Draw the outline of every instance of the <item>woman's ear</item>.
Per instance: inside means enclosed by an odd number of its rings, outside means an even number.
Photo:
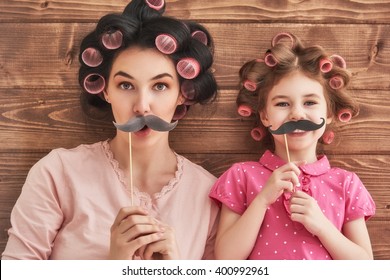
[[[184,104],[185,100],[185,96],[184,98],[183,94],[180,93],[177,100],[177,105],[181,105]]]
[[[106,102],[110,103],[108,94],[106,90],[103,90],[103,94],[104,98],[106,101]]]

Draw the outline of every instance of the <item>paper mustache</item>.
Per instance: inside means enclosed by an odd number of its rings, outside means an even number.
[[[172,122],[174,123],[169,123],[158,117],[154,115],[149,115],[145,116],[136,116],[135,118],[129,119],[126,123],[120,124],[113,122],[116,127],[120,130],[127,132],[135,132],[140,130],[145,126],[146,126],[156,131],[162,131],[160,132],[173,130],[176,126],[178,122],[178,121]]]
[[[269,126],[268,129],[272,134],[280,135],[283,134],[287,134],[292,132],[296,130],[311,131],[317,130],[318,129],[322,127],[325,123],[325,119],[321,118],[323,123],[317,124],[308,120],[290,121],[285,123],[281,125],[278,129],[274,130],[271,129],[272,126]]]

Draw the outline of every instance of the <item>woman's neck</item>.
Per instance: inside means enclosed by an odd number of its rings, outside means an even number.
[[[159,141],[152,145],[133,145],[132,150],[132,160],[131,164],[133,175],[133,183],[140,191],[148,193],[151,195],[160,191],[175,175],[177,168],[177,164],[176,155],[169,146],[168,141]],[[118,162],[123,173],[124,173],[128,179],[130,175],[130,156],[128,142],[115,136],[110,142],[110,147],[114,157]]]

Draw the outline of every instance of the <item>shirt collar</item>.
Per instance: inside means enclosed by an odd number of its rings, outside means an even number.
[[[324,174],[330,170],[330,164],[326,156],[325,155],[321,155],[316,162],[300,166],[299,167],[302,171],[304,173],[313,176],[318,176]],[[276,155],[271,152],[272,151],[267,150],[262,156],[259,161],[263,166],[272,171],[287,163],[285,161]]]

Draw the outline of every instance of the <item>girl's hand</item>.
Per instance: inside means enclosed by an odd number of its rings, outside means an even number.
[[[120,210],[111,228],[110,248],[109,257],[111,259],[132,259],[138,249],[144,246],[160,240],[164,238],[164,229],[156,219],[148,215],[146,211],[139,207],[125,207]]]
[[[309,232],[317,236],[321,233],[322,227],[327,225],[328,221],[326,217],[323,213],[315,199],[308,194],[302,191],[295,191],[290,200],[290,204],[291,218],[293,221],[301,223]]]
[[[261,191],[258,196],[262,197],[262,198],[267,206],[273,204],[280,196],[285,191],[290,192],[294,191],[295,186],[299,186],[299,181],[298,177],[301,171],[297,166],[305,162],[291,162],[282,166],[274,171]]]
[[[160,223],[160,227],[164,230],[162,230],[162,237],[157,241],[144,246],[138,250],[136,254],[140,256],[142,259],[149,260],[175,260],[180,259],[179,249],[176,243],[175,233],[173,228],[168,225]]]

